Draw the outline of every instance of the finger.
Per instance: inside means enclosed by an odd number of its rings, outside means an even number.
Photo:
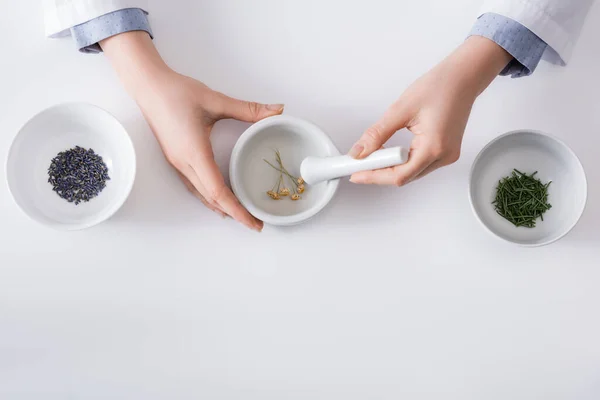
[[[379,170],[359,172],[351,176],[350,182],[361,184],[393,185],[402,186],[411,181],[435,161],[427,152],[422,149],[412,149],[408,161],[406,164]]]
[[[206,199],[198,190],[194,185],[184,174],[177,170],[177,173],[185,185],[189,192],[193,194],[199,200],[209,209],[213,211],[218,214],[224,218],[229,217],[218,205],[214,206],[209,203]],[[191,167],[190,168],[191,173],[187,174],[191,176],[191,174],[195,175],[195,173]],[[197,177],[191,177],[196,180],[197,180]],[[198,184],[199,180],[195,183]]]
[[[207,193],[205,197],[210,204],[217,205],[226,213],[239,222],[254,230],[261,231],[263,227],[263,223],[251,215],[239,202],[232,192],[226,185],[223,177],[213,157],[204,157],[200,155],[208,153],[200,151],[196,157],[192,161],[191,166],[194,170],[197,176],[202,177],[202,182]],[[210,147],[210,143],[204,145]]]
[[[180,178],[184,183],[187,189],[196,197],[208,208],[219,215],[225,218],[229,217],[218,205],[214,206],[209,203],[204,197],[196,188],[192,183],[184,174],[179,171],[177,171]],[[192,172],[193,174],[193,169]]]
[[[233,193],[233,192],[224,184],[215,190],[214,199],[232,218],[250,228],[259,232],[262,231],[264,225],[263,222],[253,217],[240,203]]]
[[[255,122],[271,116],[282,114],[284,108],[284,104],[269,104],[267,105],[254,102],[249,102],[232,98],[222,94],[219,110],[220,108],[220,118],[229,118],[247,122]]]
[[[408,123],[410,119],[408,111],[399,104],[391,107],[379,121],[366,130],[358,141],[353,146],[348,154],[354,158],[361,159],[366,157],[383,146],[397,131],[405,127]]]

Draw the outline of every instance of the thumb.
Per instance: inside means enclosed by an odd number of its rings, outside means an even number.
[[[351,157],[359,159],[365,158],[375,151],[380,149],[397,131],[405,127],[408,122],[408,118],[405,114],[403,110],[398,110],[393,107],[387,111],[385,115],[377,122],[365,131],[359,140],[356,142],[348,153]]]
[[[281,114],[284,109],[284,104],[271,104],[267,105],[254,102],[249,102],[236,99],[223,95],[221,110],[221,118],[229,118],[247,122],[256,122],[268,117]]]

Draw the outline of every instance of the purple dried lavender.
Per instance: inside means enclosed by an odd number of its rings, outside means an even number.
[[[53,186],[53,190],[62,198],[77,205],[83,202],[87,202],[99,195],[102,190],[106,187],[106,181],[110,180],[108,173],[108,169],[101,156],[97,155],[92,149],[85,149],[77,145],[76,147],[59,153],[56,157],[52,159],[48,172],[49,177],[48,182]]]

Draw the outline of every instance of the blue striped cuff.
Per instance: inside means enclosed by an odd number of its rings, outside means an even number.
[[[153,39],[153,35],[146,14],[143,10],[136,8],[124,9],[109,13],[84,23],[71,28],[71,33],[79,50],[84,53],[99,53],[103,51],[97,42],[118,34],[131,31],[146,31]]]
[[[515,78],[531,75],[535,70],[541,59],[547,47],[546,43],[523,25],[509,18],[493,13],[486,13],[477,20],[469,35],[483,36],[493,41],[506,50],[514,58],[501,73],[500,75],[510,75]]]

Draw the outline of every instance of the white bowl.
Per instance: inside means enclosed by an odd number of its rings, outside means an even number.
[[[126,131],[117,119],[102,109],[93,105],[78,103],[58,105],[45,110],[36,115],[23,126],[15,138],[9,151],[6,168],[9,189],[17,205],[32,219],[44,225],[60,230],[74,230],[88,228],[109,218],[122,206],[132,189],[136,170],[136,159],[133,145]],[[92,149],[102,157],[108,168],[110,179],[102,192],[95,198],[86,203],[76,205],[61,198],[53,191],[48,179],[48,170],[51,160],[60,152],[77,146]]]
[[[470,181],[470,200],[475,215],[488,230],[498,237],[509,242],[530,247],[547,245],[565,236],[576,224],[583,213],[587,198],[587,183],[584,170],[578,158],[566,144],[559,140],[541,132],[529,130],[520,130],[507,133],[497,138],[484,147],[475,160],[471,170]],[[492,202],[495,197],[498,181],[502,178],[510,175],[515,168],[526,173],[539,172],[536,176],[543,182],[553,181],[549,188],[549,202],[553,207],[544,214],[544,221],[538,220],[535,228],[516,227],[496,213]]]
[[[275,165],[274,149],[279,150],[286,169],[295,176],[299,176],[300,166],[303,159],[309,156],[323,157],[341,155],[330,138],[319,128],[313,124],[304,120],[287,116],[275,116],[263,120],[253,125],[241,135],[233,150],[230,165],[230,178],[233,191],[243,205],[252,215],[268,224],[282,226],[294,225],[308,220],[324,208],[334,196],[339,186],[339,180],[334,180],[307,187],[300,200],[294,201],[287,198],[277,201],[269,198],[266,192],[272,189],[279,176],[277,172],[262,160],[266,159]],[[286,186],[291,187],[289,180]]]

